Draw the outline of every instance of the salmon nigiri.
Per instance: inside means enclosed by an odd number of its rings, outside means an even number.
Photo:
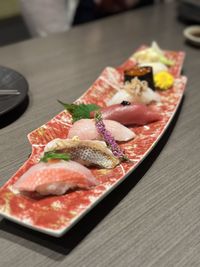
[[[25,173],[24,173],[14,185],[13,187],[21,192],[36,192],[42,195],[61,195],[66,193],[70,189],[77,189],[75,188],[87,189],[91,187],[96,186],[98,183],[96,179],[93,175],[90,170],[78,163],[73,161],[64,161],[62,160],[57,162],[47,162],[49,163],[40,162],[32,167]]]
[[[139,103],[132,104],[124,100],[121,104],[117,104],[113,105],[100,109],[101,115],[102,113],[102,118],[106,120],[113,120],[118,122],[124,125],[143,125],[160,120],[161,119],[161,115],[157,112],[153,110],[149,107],[143,104]],[[92,111],[91,114],[91,118],[94,117],[94,113]]]
[[[68,134],[68,138],[72,138],[77,135],[79,139],[84,140],[100,140],[102,139],[96,128],[94,119],[82,119],[77,121],[72,125],[72,126]],[[135,137],[135,133],[131,130],[124,126],[118,122],[113,120],[103,120],[104,123],[106,128],[112,135],[116,141],[127,141],[132,139]]]

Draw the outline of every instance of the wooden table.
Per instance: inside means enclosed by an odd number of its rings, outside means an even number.
[[[190,46],[185,43],[182,33],[185,26],[176,20],[176,9],[174,4],[169,3],[143,8],[72,29],[69,33],[53,35],[43,39],[36,39],[1,48],[0,53],[0,59],[1,65],[13,68],[24,74],[29,83],[29,102],[27,107],[16,120],[6,126],[0,130],[0,168],[1,186],[23,164],[30,152],[30,146],[26,137],[27,133],[40,126],[62,110],[56,99],[71,102],[80,96],[93,82],[105,66],[116,66],[123,62],[134,50],[144,43],[148,44],[155,39],[163,49],[176,50],[184,50],[187,55],[184,67],[184,74],[188,76],[189,80],[184,100],[178,115],[170,128],[156,148],[138,169],[129,178],[94,209],[64,237],[57,239],[32,231],[6,220],[0,221],[0,266],[71,266],[140,266],[200,266],[200,244],[199,240],[200,224],[200,141],[200,90],[199,86],[200,78],[199,72],[200,66],[199,49]]]

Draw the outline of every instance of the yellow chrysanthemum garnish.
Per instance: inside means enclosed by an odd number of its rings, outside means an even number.
[[[170,88],[170,86],[171,88],[174,82],[174,78],[169,72],[165,71],[160,71],[162,72],[157,73],[154,75],[154,79],[155,87],[161,90],[166,90]]]

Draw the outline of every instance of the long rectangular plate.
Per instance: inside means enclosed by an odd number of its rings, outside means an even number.
[[[180,75],[184,58],[184,52],[178,52],[166,51],[167,58],[171,58],[177,63],[170,70],[176,79],[173,88],[161,93],[161,102],[155,106],[162,115],[163,120],[143,126],[130,128],[137,134],[135,139],[120,145],[125,152],[132,161],[132,163],[123,163],[111,170],[103,169],[91,169],[101,184],[90,190],[82,190],[71,192],[61,196],[51,196],[39,199],[30,198],[17,192],[13,188],[13,184],[32,166],[37,163],[46,144],[50,141],[56,138],[66,138],[69,129],[71,125],[71,116],[67,111],[63,111],[48,122],[34,131],[28,134],[28,138],[32,147],[32,153],[28,160],[22,166],[8,181],[0,190],[0,214],[6,218],[20,224],[30,228],[56,237],[60,237],[65,233],[87,213],[98,203],[124,180],[143,160],[154,147],[166,130],[175,114],[181,102],[187,81],[186,77]],[[106,106],[106,103],[112,96],[123,82],[123,71],[135,64],[134,60],[130,58],[119,67],[117,69],[109,67],[105,68],[101,74],[91,87],[75,103],[94,103],[101,106]]]

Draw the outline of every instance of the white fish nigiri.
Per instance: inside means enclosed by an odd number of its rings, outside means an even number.
[[[47,163],[41,162],[31,167],[27,172],[22,175],[19,179],[13,186],[13,187],[21,192],[36,192],[42,195],[61,195],[66,193],[70,189],[80,188],[87,189],[91,187],[96,186],[98,182],[89,169],[76,162],[72,161],[66,161],[60,160],[62,161]]]
[[[110,106],[115,104],[119,104],[124,101],[131,102],[133,102],[133,98],[126,90],[122,89],[116,93],[111,99],[107,101],[107,105]]]
[[[119,104],[123,101],[138,103],[148,104],[154,101],[157,102],[161,101],[160,100],[160,98],[159,94],[154,91],[150,88],[149,89],[148,85],[146,81],[140,81],[136,76],[135,78],[130,81],[131,82],[126,82],[120,91],[118,91],[107,103],[107,105],[109,105]]]
[[[102,139],[96,128],[94,119],[82,119],[77,121],[76,121],[72,126],[68,134],[68,138],[72,138],[76,136],[81,140],[100,140]],[[131,130],[119,123],[115,121],[111,120],[103,120],[104,123],[106,128],[112,135],[116,141],[127,141],[132,139],[135,137],[135,133]]]

